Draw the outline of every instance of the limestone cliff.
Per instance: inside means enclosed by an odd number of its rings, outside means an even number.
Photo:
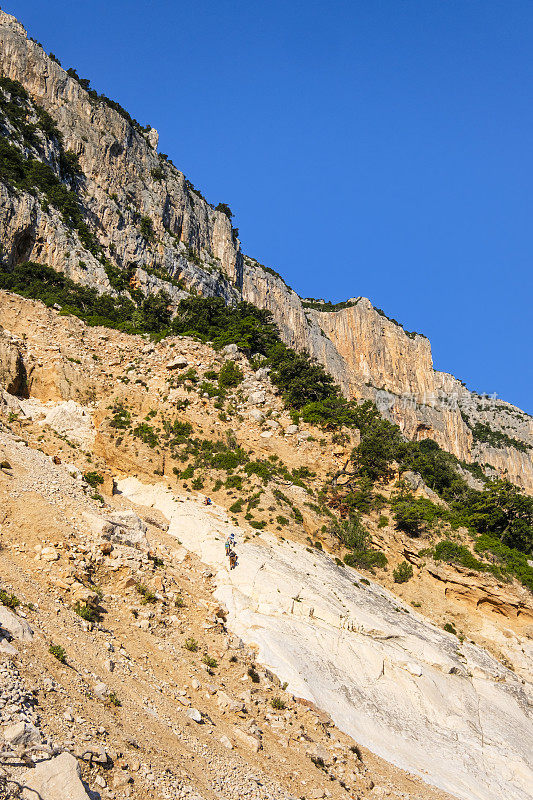
[[[4,268],[29,260],[47,264],[78,282],[108,293],[118,290],[113,275],[120,274],[130,286],[147,294],[164,289],[175,304],[189,291],[223,297],[228,304],[243,299],[271,311],[287,343],[318,358],[349,397],[374,399],[385,416],[398,423],[408,438],[431,437],[462,460],[483,462],[533,492],[533,419],[508,403],[475,395],[450,375],[434,371],[429,340],[420,335],[408,333],[361,297],[336,310],[325,311],[305,303],[273,271],[242,255],[236,232],[226,214],[213,208],[174,165],[157,151],[157,132],[136,123],[119,105],[99,96],[72,72],[68,73],[31,40],[18,20],[0,11],[0,73],[23,84],[29,95],[28,119],[35,124],[41,108],[50,114],[61,135],[63,151],[76,153],[81,171],[69,183],[78,196],[85,221],[98,246],[92,248],[38,192],[14,191],[0,181],[0,254]],[[62,180],[60,143],[44,129],[37,126],[33,139],[16,144],[26,156],[48,164]],[[8,140],[16,134],[11,122],[0,118],[0,133]]]

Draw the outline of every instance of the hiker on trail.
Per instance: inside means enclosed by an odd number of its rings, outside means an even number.
[[[204,499],[204,505],[211,505],[212,503],[211,499],[208,497]]]
[[[229,556],[231,551],[231,544],[229,538],[225,543],[225,550],[226,556]]]
[[[232,570],[235,568],[237,561],[237,557],[235,552],[234,551],[230,551],[230,557],[229,555],[230,561],[230,570]]]

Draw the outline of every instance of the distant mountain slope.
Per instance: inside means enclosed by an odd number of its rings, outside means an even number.
[[[164,289],[175,304],[189,292],[221,296],[228,304],[243,299],[272,312],[285,341],[296,349],[307,350],[323,364],[349,397],[374,399],[385,416],[397,423],[409,438],[431,438],[463,460],[483,462],[533,492],[533,418],[508,403],[470,393],[458,379],[433,369],[430,344],[426,337],[408,332],[361,297],[335,310],[321,310],[320,304],[303,302],[276,273],[241,253],[239,240],[226,209],[215,210],[169,160],[157,152],[157,131],[139,126],[118,104],[99,95],[71,69],[68,73],[35,42],[16,19],[0,11],[0,73],[25,87],[27,98],[5,80],[0,88],[0,237],[2,270],[30,260],[49,265],[77,282],[111,294],[121,292],[152,294]]]

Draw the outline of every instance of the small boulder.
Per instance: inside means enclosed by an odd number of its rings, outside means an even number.
[[[184,356],[177,356],[171,361],[166,364],[166,369],[169,370],[182,369],[187,367],[189,362]]]
[[[262,745],[261,740],[258,735],[249,734],[237,727],[234,727],[233,732],[237,740],[244,745],[254,752],[258,752],[262,749]]]
[[[235,700],[223,691],[219,690],[217,696],[217,703],[219,707],[223,710],[232,712],[237,713],[243,711],[244,707],[242,702]]]
[[[28,642],[32,640],[33,636],[33,631],[27,622],[11,611],[4,606],[0,606],[0,638],[2,635],[2,631],[6,631],[11,636],[15,639]]]
[[[187,708],[185,714],[191,719],[197,723],[201,723],[202,721],[202,716],[199,710],[193,707],[189,708]]]
[[[24,786],[22,796],[24,800],[68,800],[89,800],[81,779],[81,771],[76,758],[69,753],[65,752],[49,760],[41,762],[33,769],[27,771],[22,777],[22,782]]]
[[[230,739],[225,735],[221,735],[220,740],[221,744],[227,749],[231,750],[234,749]]]
[[[248,398],[248,402],[253,405],[263,405],[266,401],[266,393],[262,390],[257,390],[259,391],[251,392]]]
[[[4,728],[3,733],[4,740],[13,747],[35,745],[41,743],[41,737],[38,729],[33,724],[26,722],[19,722]]]

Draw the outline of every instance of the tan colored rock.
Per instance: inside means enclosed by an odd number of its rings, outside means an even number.
[[[33,800],[37,797],[41,800],[89,800],[81,781],[81,770],[74,756],[68,753],[63,753],[47,761],[42,761],[33,769],[27,771],[22,777],[23,788],[22,797],[26,800]]]
[[[233,727],[233,733],[238,742],[248,748],[254,752],[259,752],[262,748],[261,739],[257,736],[247,733],[238,727]]]

